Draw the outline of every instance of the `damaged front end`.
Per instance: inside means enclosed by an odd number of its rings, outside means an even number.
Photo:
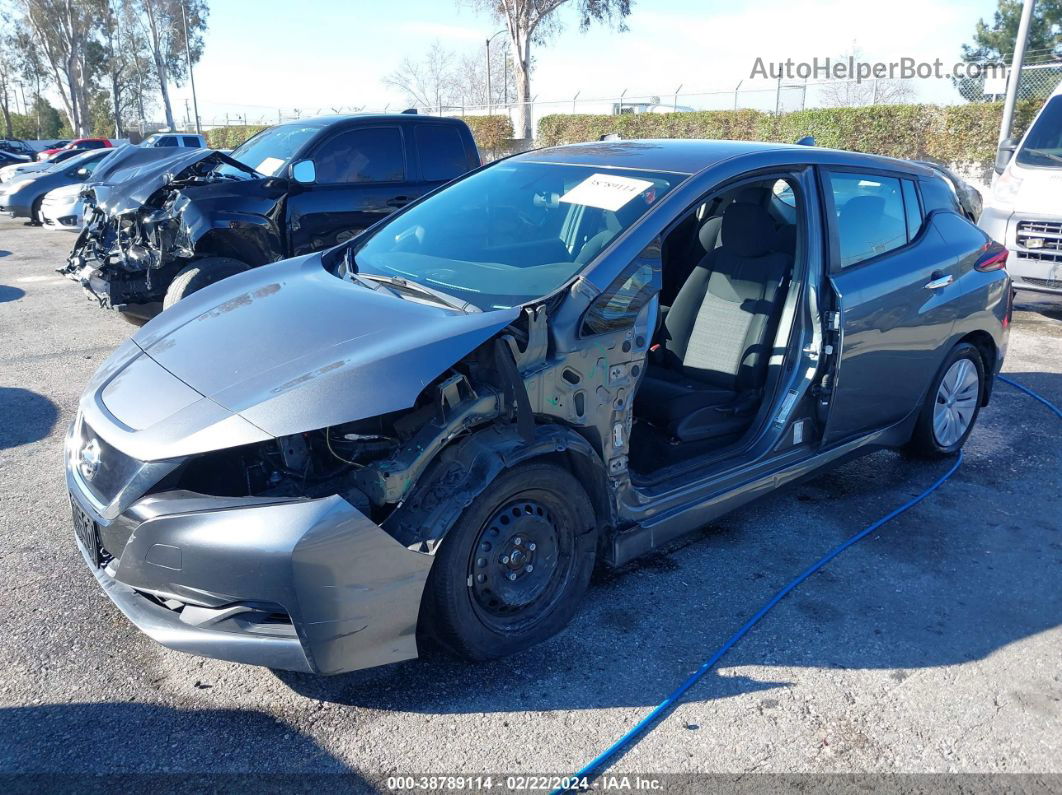
[[[175,275],[200,254],[196,246],[212,225],[187,210],[194,204],[195,190],[206,186],[263,181],[258,173],[221,153],[209,150],[193,150],[160,157],[158,148],[117,153],[118,162],[109,164],[102,181],[87,186],[83,192],[84,224],[67,262],[59,271],[79,283],[101,306],[148,318],[159,312],[165,292]],[[220,166],[232,167],[222,174]],[[189,224],[192,216],[197,223]]]

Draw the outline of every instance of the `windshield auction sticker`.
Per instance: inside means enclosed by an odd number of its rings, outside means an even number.
[[[265,157],[254,170],[269,176],[274,176],[284,164],[285,160],[274,157]]]
[[[617,176],[595,173],[560,197],[558,201],[603,209],[615,212],[654,184],[650,181],[622,176]]]

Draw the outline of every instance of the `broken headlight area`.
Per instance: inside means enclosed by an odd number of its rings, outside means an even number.
[[[283,437],[272,441],[212,452],[190,458],[152,491],[183,490],[211,496],[234,497],[318,498],[335,494],[342,496],[368,516],[378,515],[380,506],[372,506],[367,496],[354,483],[354,474],[388,458],[400,448],[402,441],[392,423],[386,418],[376,418]]]

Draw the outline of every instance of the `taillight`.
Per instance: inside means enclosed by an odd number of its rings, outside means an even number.
[[[974,269],[978,271],[985,272],[996,271],[1005,269],[1007,260],[1009,253],[1008,249],[995,242],[991,242],[986,245],[982,253],[974,265]]]

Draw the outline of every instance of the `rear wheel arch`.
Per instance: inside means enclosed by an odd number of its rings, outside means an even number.
[[[952,348],[956,347],[960,344],[968,343],[974,346],[980,353],[984,369],[985,381],[981,406],[988,405],[995,379],[996,367],[998,359],[998,351],[995,341],[989,333],[983,330],[976,330],[967,334],[958,340]]]

